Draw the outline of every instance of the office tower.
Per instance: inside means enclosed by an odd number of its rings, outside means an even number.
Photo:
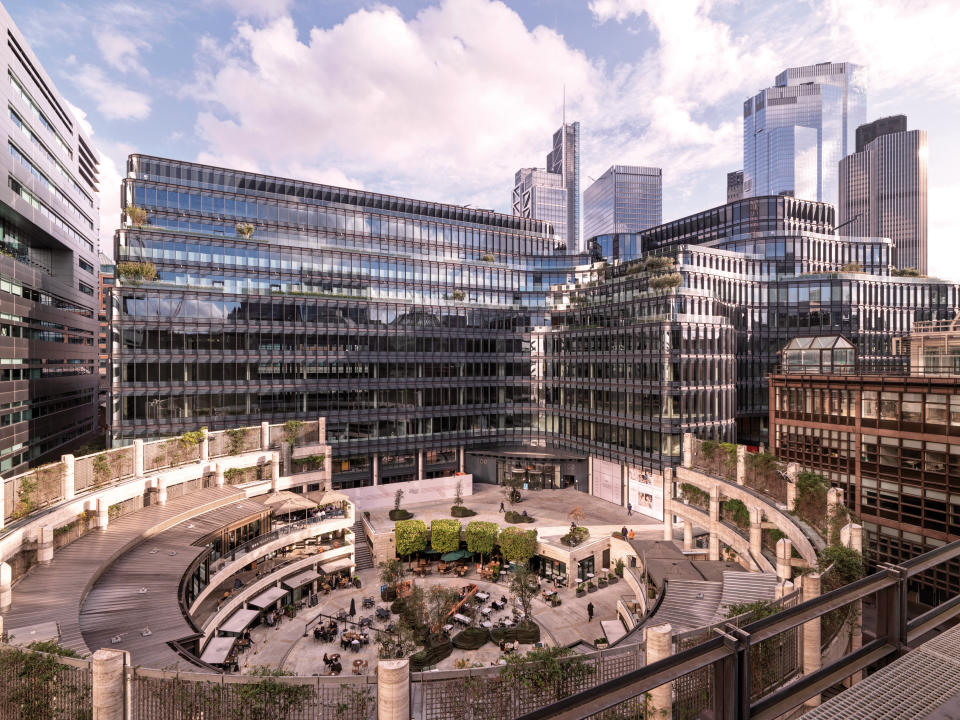
[[[727,183],[726,202],[730,203],[743,198],[743,190],[744,170],[739,170],[727,173]]]
[[[582,252],[581,235],[580,158],[580,122],[565,123],[553,134],[553,148],[546,158],[546,172],[561,174],[562,184],[567,193],[567,234],[565,238],[568,253]]]
[[[882,562],[896,564],[959,538],[956,521],[960,508],[960,447],[950,443],[960,402],[960,333],[956,320],[915,323],[904,343],[903,360],[899,363],[865,361],[843,337],[797,339],[784,348],[780,368],[770,377],[770,448],[782,462],[797,462],[801,468],[819,473],[844,492],[844,502],[862,521],[864,554],[872,566]],[[960,592],[960,576],[955,572],[917,574],[913,582],[922,602],[935,603]],[[845,356],[842,364],[833,360],[841,353]]]
[[[787,69],[776,77],[774,86],[766,89],[744,102],[744,154],[743,197],[782,195],[833,203],[838,199],[838,162],[854,150],[855,129],[865,121],[866,93],[861,68],[853,63],[827,63]]]
[[[110,294],[115,280],[115,266],[112,260],[103,253],[99,253],[99,297],[98,320],[99,324],[98,343],[99,365],[99,380],[98,418],[99,430],[106,432],[107,426],[110,387],[109,362],[110,353],[109,330]]]
[[[893,263],[899,269],[915,268],[925,275],[928,269],[927,246],[927,180],[928,154],[927,133],[923,130],[906,131],[906,117],[902,115],[881,119],[857,129],[857,152],[842,159],[839,164],[840,192],[838,211],[842,234],[847,236],[866,235],[889,237],[895,244]]]
[[[95,431],[97,412],[97,251],[99,204],[97,189],[98,159],[71,112],[4,8],[0,5],[0,23],[7,33],[1,52],[8,76],[5,87],[7,148],[1,160],[6,181],[0,195],[0,336],[4,357],[0,380],[0,392],[5,400],[0,415],[0,471],[9,476],[62,453]]]
[[[658,168],[613,165],[583,192],[584,237],[588,240],[604,234],[634,233],[662,223],[662,170]]]
[[[556,236],[562,239],[567,237],[567,224],[568,194],[562,183],[562,175],[555,173],[550,173],[542,169],[524,168],[516,172],[512,206],[513,215],[540,220],[550,223]]]

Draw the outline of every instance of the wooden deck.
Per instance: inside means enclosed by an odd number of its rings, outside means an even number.
[[[60,624],[60,644],[87,656],[91,651],[82,637],[79,620],[81,606],[86,595],[100,574],[111,562],[145,538],[176,523],[243,499],[243,493],[227,487],[206,489],[170,500],[165,506],[154,505],[112,521],[106,530],[91,532],[58,551],[49,565],[32,567],[13,589],[12,608],[4,617],[4,631],[16,637],[16,629],[54,621]]]
[[[179,664],[180,669],[197,670],[167,645],[168,641],[181,639],[196,632],[184,616],[178,598],[181,580],[191,564],[205,550],[194,543],[224,526],[263,511],[264,505],[245,498],[181,523],[144,541],[126,553],[109,567],[97,581],[85,599],[80,614],[80,628],[86,645],[92,649],[104,647],[130,651],[132,664],[152,668],[167,668]],[[112,639],[119,636],[121,642],[113,644]]]

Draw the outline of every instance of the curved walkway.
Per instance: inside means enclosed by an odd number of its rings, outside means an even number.
[[[126,515],[114,521],[104,530],[94,530],[56,552],[51,564],[32,567],[13,588],[12,607],[4,616],[4,630],[17,641],[18,628],[25,636],[29,627],[56,622],[59,627],[60,644],[85,656],[91,652],[82,635],[79,619],[81,607],[88,591],[112,562],[140,542],[186,520],[245,498],[244,492],[228,487],[219,488],[213,487],[173,499],[163,506],[155,505]]]

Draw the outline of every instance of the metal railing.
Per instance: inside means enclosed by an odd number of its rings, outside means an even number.
[[[896,565],[885,565],[878,572],[803,603],[740,628],[727,624],[717,631],[717,637],[652,664],[520,716],[520,720],[577,720],[596,716],[623,703],[635,702],[653,689],[708,667],[714,674],[713,691],[709,704],[716,719],[772,719],[798,706],[845,678],[879,661],[899,656],[913,642],[942,623],[960,614],[960,595],[913,618],[908,617],[907,594],[909,580],[926,571],[960,557],[960,540]],[[860,648],[790,684],[751,700],[751,648],[830,612],[876,595],[877,605],[874,639]]]

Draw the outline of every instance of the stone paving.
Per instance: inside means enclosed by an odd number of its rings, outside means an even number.
[[[351,674],[354,660],[367,661],[367,673],[375,671],[378,649],[375,632],[370,632],[371,642],[357,653],[341,650],[339,640],[325,643],[314,640],[311,632],[305,637],[305,624],[321,614],[336,616],[338,611],[349,609],[351,598],[355,601],[357,614],[353,620],[374,615],[374,609],[362,609],[362,597],[374,596],[377,607],[390,607],[379,599],[379,570],[372,569],[359,572],[362,588],[339,590],[321,597],[318,606],[301,610],[295,618],[286,618],[276,627],[261,626],[252,630],[253,646],[240,657],[241,672],[246,672],[258,665],[281,667],[297,675],[323,674],[327,671],[322,660],[324,654],[340,653],[344,676]],[[595,535],[605,535],[624,526],[635,531],[638,538],[655,539],[662,537],[662,523],[638,514],[628,516],[624,508],[569,488],[562,490],[524,491],[524,500],[511,508],[519,512],[525,510],[536,518],[535,523],[517,526],[526,529],[537,528],[542,536],[561,535],[569,528],[569,512],[577,506],[585,513],[583,523]],[[561,606],[553,608],[538,598],[533,602],[533,617],[541,628],[541,642],[546,645],[575,643],[578,639],[591,644],[604,633],[600,623],[620,625],[616,611],[617,600],[631,593],[623,581],[578,598],[573,587],[559,589]],[[502,488],[478,483],[474,487],[474,495],[464,496],[464,504],[477,512],[476,516],[460,519],[465,524],[473,520],[486,520],[507,527],[499,508],[503,497]],[[493,599],[505,596],[512,601],[507,584],[482,581],[473,570],[464,578],[435,575],[411,579],[425,588],[441,583],[456,589],[473,582]],[[480,666],[495,664],[501,655],[498,647],[490,642],[477,650],[469,651],[454,650],[451,656],[438,664],[437,669],[454,669],[459,659]],[[449,518],[450,500],[400,505],[427,523],[436,518]],[[390,531],[394,524],[384,511],[371,511],[370,521],[376,530]],[[387,621],[373,621],[373,630],[381,629],[397,618],[392,614]],[[594,620],[588,623],[586,608],[591,601],[594,606]],[[493,621],[513,613],[509,609],[491,616]],[[520,645],[520,651],[525,652],[531,647]]]

